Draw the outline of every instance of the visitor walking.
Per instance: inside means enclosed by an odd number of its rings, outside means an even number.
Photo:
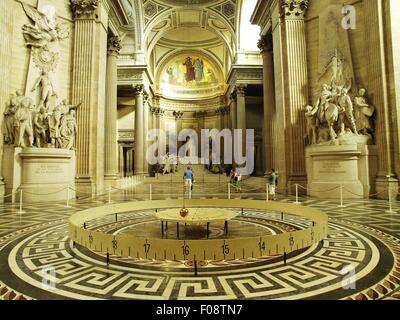
[[[271,200],[276,200],[276,190],[278,183],[278,177],[276,172],[275,169],[272,169],[269,178],[269,191],[271,198]]]
[[[185,194],[187,190],[189,193],[189,199],[191,199],[192,195],[193,174],[193,172],[190,167],[187,167],[187,168],[184,173],[184,180]]]

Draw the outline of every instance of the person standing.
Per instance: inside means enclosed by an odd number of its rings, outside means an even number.
[[[278,183],[278,177],[274,168],[273,170],[272,168],[271,173],[269,179],[269,192],[272,200],[276,201],[276,190]]]
[[[186,171],[184,173],[184,181],[185,191],[188,191],[189,193],[189,199],[191,199],[192,193],[193,174],[193,173],[190,167],[187,167]]]

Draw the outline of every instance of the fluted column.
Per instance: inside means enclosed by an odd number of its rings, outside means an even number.
[[[305,130],[304,106],[308,104],[308,92],[306,88],[308,87],[306,44],[306,34],[304,18],[309,4],[309,0],[289,0],[283,2],[282,6],[283,42],[283,49],[284,57],[283,61],[285,70],[284,79],[285,111],[286,115],[287,131],[286,141],[287,141],[286,153],[288,156],[287,168],[288,172],[288,189],[291,190],[293,185],[297,183],[305,184],[307,180],[305,164],[305,143],[303,138]]]
[[[104,115],[105,104],[104,93],[106,88],[105,66],[107,58],[107,33],[108,17],[101,13],[106,12],[100,7],[104,5],[98,0],[71,0],[71,6],[75,22],[74,35],[74,44],[72,78],[72,104],[82,103],[77,112],[78,131],[77,138],[77,186],[78,192],[101,192],[104,184],[104,145],[100,142],[104,141]]]
[[[378,174],[376,180],[376,190],[381,198],[388,197],[385,191],[388,187],[388,176],[392,181],[392,188],[395,189],[398,183],[394,168],[394,155],[393,148],[394,144],[393,137],[391,133],[391,115],[388,89],[389,85],[388,76],[389,72],[388,68],[388,53],[386,49],[385,37],[386,27],[384,19],[387,15],[384,7],[384,1],[380,0],[370,0],[363,3],[365,10],[365,23],[367,30],[365,34],[367,46],[368,70],[368,89],[371,102],[376,108],[375,134],[378,153]]]
[[[0,29],[2,30],[2,34],[0,38],[0,79],[9,79],[11,75],[12,59],[13,30],[14,18],[12,7],[14,2],[9,0],[2,0],[0,3]],[[0,125],[2,125],[4,120],[4,109],[9,99],[11,92],[11,87],[10,85],[11,81],[2,81],[0,88]],[[2,174],[3,166],[2,168],[3,156],[3,138],[1,135],[0,142],[0,202],[3,203],[5,188]]]
[[[149,105],[149,95],[145,92],[143,99],[143,128],[144,132],[143,136],[144,142],[144,148],[143,165],[144,173],[147,174],[149,173],[149,165],[146,156],[148,144],[147,139],[147,134],[149,130],[149,112],[150,114]]]
[[[263,58],[263,86],[264,108],[263,142],[264,144],[264,169],[266,173],[273,168],[275,168],[274,160],[273,139],[273,123],[276,105],[275,104],[274,66],[273,53],[273,43],[272,34],[267,34],[261,38],[258,44]]]
[[[120,177],[124,177],[125,170],[124,153],[124,149],[122,145],[119,145],[118,149],[119,153],[118,151],[119,158],[118,156],[119,162],[119,175]]]
[[[237,95],[235,90],[230,96],[231,104],[230,103],[230,107],[231,113],[230,111],[231,121],[231,127],[232,131],[237,128]]]
[[[121,49],[121,40],[117,37],[109,37],[108,42],[107,71],[106,76],[106,95],[105,118],[105,178],[108,184],[112,184],[116,181],[118,172],[118,155],[117,132],[117,61],[119,53]]]
[[[236,104],[237,110],[237,123],[236,125],[237,129],[242,130],[242,155],[245,155],[246,151],[246,131],[247,127],[246,122],[246,100],[247,86],[243,85],[241,85],[236,87],[237,95],[237,106]]]
[[[135,150],[134,155],[135,175],[140,175],[144,174],[144,126],[143,122],[144,116],[144,89],[142,85],[137,85],[135,88]]]

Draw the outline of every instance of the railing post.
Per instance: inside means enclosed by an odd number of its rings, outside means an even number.
[[[269,185],[267,182],[266,187],[266,201],[269,202]]]
[[[391,182],[390,180],[390,176],[388,176],[388,184],[389,182],[388,189],[388,198],[389,206],[389,210],[386,210],[385,213],[389,213],[392,214],[397,213],[393,210],[392,201],[392,188],[390,182]]]
[[[299,185],[297,184],[295,185],[296,189],[296,199],[295,204],[300,204],[300,202],[298,200],[299,196],[298,195],[298,189]]]
[[[345,208],[346,206],[344,205],[344,201],[343,196],[344,198],[343,191],[343,184],[341,184],[340,189],[340,205],[337,207],[341,208]]]
[[[229,182],[228,187],[228,198],[230,201],[231,197],[231,186]]]
[[[67,202],[65,208],[71,208],[70,204],[69,206],[70,194],[70,189],[71,188],[67,187]]]
[[[23,191],[24,190],[20,189],[20,201],[19,210],[19,214],[22,214],[26,212],[24,211],[23,210]]]

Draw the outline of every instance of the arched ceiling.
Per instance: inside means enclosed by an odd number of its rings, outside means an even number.
[[[218,83],[214,83],[216,87],[221,88],[221,81],[225,79],[232,64],[237,44],[236,33],[238,17],[238,5],[241,0],[143,0],[144,28],[143,38],[147,42],[143,45],[146,49],[146,60],[151,72],[155,76],[156,87],[160,89],[163,95],[162,88],[166,86],[160,85],[163,78],[165,83],[165,66],[175,64],[179,60],[182,65],[182,52],[195,59],[202,57],[215,75],[218,75]],[[174,90],[168,92],[184,92],[183,88]],[[212,96],[219,90],[214,89],[209,91]],[[189,91],[191,95],[195,90],[191,87]],[[182,94],[178,98],[184,98],[186,94]],[[186,85],[190,87],[191,83]],[[202,86],[206,85],[202,82]]]

